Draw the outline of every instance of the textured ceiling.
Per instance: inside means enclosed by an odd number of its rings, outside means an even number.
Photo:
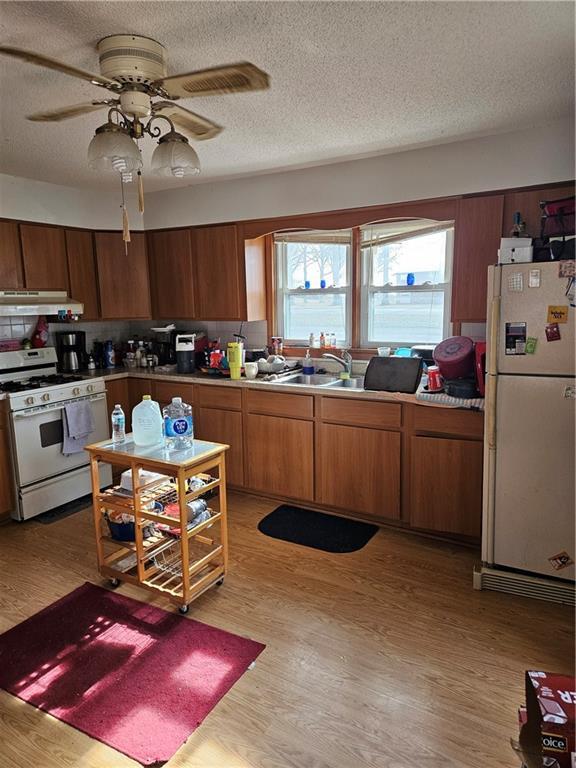
[[[0,42],[33,49],[89,70],[98,71],[95,43],[105,35],[128,32],[152,37],[167,45],[170,74],[245,59],[271,73],[272,86],[269,92],[201,98],[179,102],[226,127],[220,137],[196,145],[204,171],[198,181],[321,163],[519,128],[573,113],[574,5],[566,2],[181,2],[0,2]],[[0,172],[68,185],[101,187],[110,177],[90,171],[86,162],[86,149],[94,129],[105,120],[105,111],[56,124],[31,123],[24,119],[25,114],[106,96],[107,91],[56,72],[42,69],[1,56],[0,61]],[[190,181],[146,178],[147,190],[190,185]],[[154,143],[147,138],[144,154],[147,168]]]

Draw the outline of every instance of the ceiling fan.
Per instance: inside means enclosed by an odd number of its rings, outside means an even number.
[[[110,92],[110,97],[29,115],[27,119],[34,121],[58,122],[105,108],[109,110],[107,123],[98,128],[89,148],[89,164],[94,168],[115,170],[125,174],[140,170],[142,163],[136,142],[146,134],[160,140],[152,159],[152,170],[161,175],[182,176],[199,172],[199,159],[188,143],[188,138],[175,130],[175,125],[184,133],[197,140],[212,139],[223,130],[221,126],[175,103],[179,99],[268,89],[269,76],[249,61],[173,75],[167,75],[166,48],[154,39],[135,35],[111,35],[100,40],[97,45],[100,68],[100,74],[92,73],[38,53],[0,44],[0,53],[15,58],[87,81]],[[160,117],[170,124],[170,131],[162,137],[156,121]]]

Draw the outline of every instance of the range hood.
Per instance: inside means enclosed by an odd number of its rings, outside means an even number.
[[[83,313],[83,304],[67,296],[66,292],[14,290],[0,290],[0,316],[21,316],[56,315],[60,312],[70,313],[75,316]]]

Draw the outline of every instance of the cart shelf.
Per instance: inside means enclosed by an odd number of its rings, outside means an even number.
[[[189,603],[210,587],[222,582],[227,570],[228,557],[225,458],[226,445],[195,440],[189,451],[171,451],[164,447],[138,449],[129,434],[124,444],[114,444],[108,441],[87,446],[90,456],[93,491],[93,507],[99,572],[114,582],[126,581],[164,594],[185,613]],[[100,491],[98,466],[100,462],[131,468],[133,490],[129,492],[117,486]],[[119,540],[105,532],[105,515],[111,512],[129,514],[134,520],[134,541]],[[188,528],[188,503],[205,495],[210,496],[210,519]],[[162,473],[166,476],[140,485],[140,470]],[[188,481],[194,477],[201,477],[205,485],[192,491],[188,490]],[[168,504],[178,505],[179,516],[165,514],[161,509]],[[159,524],[171,527],[179,532],[157,529]]]

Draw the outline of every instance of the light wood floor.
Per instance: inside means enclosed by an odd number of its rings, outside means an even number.
[[[354,554],[332,555],[266,538],[256,530],[257,521],[276,504],[253,497],[231,494],[231,570],[222,588],[210,591],[192,605],[189,616],[268,644],[253,670],[246,673],[172,759],[166,768],[517,768],[518,763],[509,746],[509,738],[517,733],[516,709],[523,699],[523,673],[527,667],[569,673],[573,648],[572,617],[568,608],[471,589],[475,552],[384,529],[362,550]],[[88,510],[48,526],[33,522],[0,526],[0,633],[86,581],[102,583],[96,571],[90,516]],[[135,768],[135,762],[0,690],[0,764],[6,768]],[[166,601],[140,589],[123,586],[121,592],[166,608]]]

